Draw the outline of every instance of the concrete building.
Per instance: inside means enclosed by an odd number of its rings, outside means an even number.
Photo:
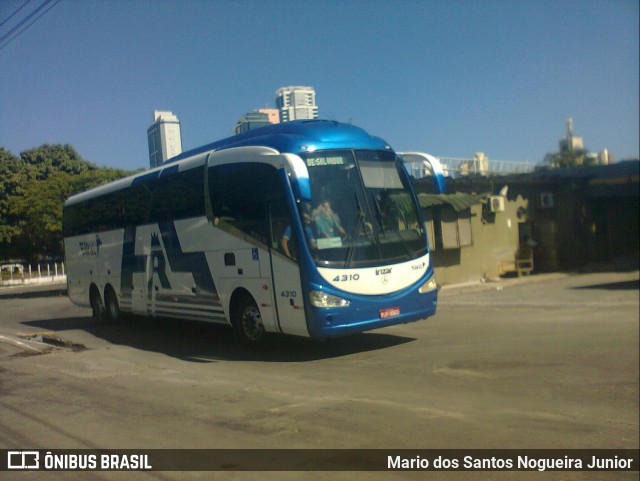
[[[529,200],[526,216],[530,234],[536,245],[534,252],[537,272],[548,272],[577,269],[584,266],[611,263],[630,269],[637,269],[640,250],[640,210],[639,206],[640,186],[640,162],[636,160],[604,165],[583,166],[570,168],[541,170],[527,175],[502,177],[499,182],[494,182],[496,189],[507,184],[509,200],[520,196]]]
[[[245,114],[239,119],[234,129],[235,135],[259,128],[271,125],[268,114],[256,111]]]
[[[492,279],[509,272],[518,272],[518,259],[520,248],[521,223],[525,221],[518,213],[527,209],[528,202],[521,197],[509,202],[504,195],[492,196],[493,184],[484,177],[465,178],[463,184],[474,184],[473,188],[474,194],[458,191],[458,181],[449,178],[447,184],[448,195],[436,193],[433,181],[428,177],[414,180],[414,186],[418,195],[430,247],[437,283],[443,285]]]
[[[318,108],[316,104],[315,91],[313,87],[305,86],[290,86],[281,88],[276,91],[276,105],[279,111],[280,122],[285,122],[302,119],[314,119],[318,118]]]
[[[585,148],[583,138],[575,135],[574,130],[573,118],[566,118],[566,134],[564,138],[560,139],[559,144],[559,148],[560,154],[573,153],[579,154],[575,158],[575,165],[580,166],[609,165],[615,163],[615,156],[605,148],[598,153],[592,152],[588,152]],[[566,167],[566,165],[554,165],[557,167]]]
[[[177,117],[171,111],[154,111],[153,123],[147,130],[149,150],[150,168],[157,167],[167,160],[182,153],[180,123]]]
[[[257,110],[260,113],[266,114],[268,117],[269,122],[272,124],[276,124],[280,123],[280,114],[278,109],[272,108],[262,108]]]
[[[640,211],[639,204],[640,160],[612,164],[541,170],[532,173],[493,177],[464,177],[447,180],[447,194],[438,194],[429,175],[413,181],[418,194],[429,241],[437,281],[439,285],[490,279],[510,273],[533,273],[593,269],[637,270],[640,256]]]
[[[574,127],[572,118],[566,118],[567,132],[565,138],[561,139],[559,143],[560,152],[579,150],[584,149],[584,145],[582,137],[579,137],[574,134]]]
[[[615,158],[614,154],[608,151],[608,149],[603,149],[598,155],[598,163],[601,165],[607,165],[615,163]]]

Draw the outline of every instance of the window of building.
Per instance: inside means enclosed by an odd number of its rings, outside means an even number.
[[[473,245],[471,223],[471,212],[469,208],[458,212],[450,205],[438,205],[424,210],[423,215],[425,222],[429,244],[431,250],[448,249],[456,249]]]

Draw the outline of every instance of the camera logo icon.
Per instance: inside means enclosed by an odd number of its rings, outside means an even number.
[[[7,469],[19,470],[39,469],[39,459],[40,455],[39,451],[8,451],[7,458]]]

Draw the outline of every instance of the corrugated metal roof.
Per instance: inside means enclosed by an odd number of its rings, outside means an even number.
[[[448,204],[452,206],[456,212],[462,211],[482,202],[482,198],[474,195],[463,193],[457,193],[455,194],[418,194],[420,207],[427,208],[435,206]]]

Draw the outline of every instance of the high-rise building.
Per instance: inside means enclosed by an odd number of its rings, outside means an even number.
[[[271,125],[268,114],[260,112],[254,111],[246,114],[239,119],[234,129],[234,133],[237,134],[243,133],[252,130],[270,125]]]
[[[301,119],[313,119],[318,118],[318,108],[315,102],[315,91],[313,87],[299,86],[280,87],[276,92],[276,105],[280,113],[280,122],[286,122]]]
[[[267,114],[269,122],[272,124],[278,124],[280,121],[279,110],[274,108],[261,108],[257,110],[257,111],[261,113]]]
[[[155,111],[153,118],[154,123],[147,130],[148,138],[150,165],[151,168],[157,167],[167,160],[182,153],[180,123],[177,117],[171,111]]]

